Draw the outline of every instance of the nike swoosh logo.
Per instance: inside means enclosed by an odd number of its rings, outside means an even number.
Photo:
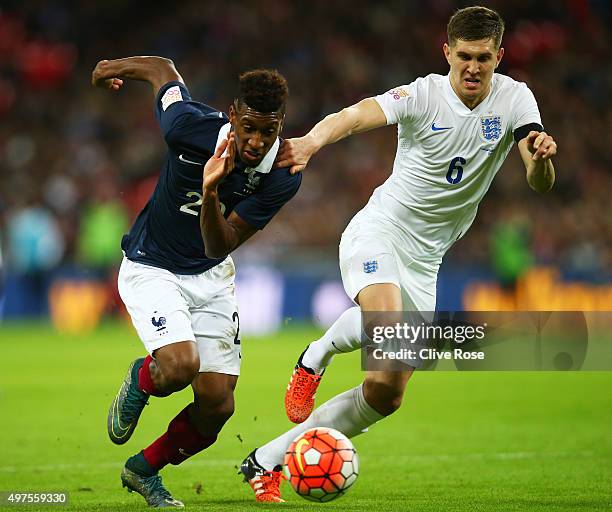
[[[303,445],[308,445],[309,441],[303,438],[298,441],[298,442],[295,447],[295,451],[297,456],[297,463],[302,474],[304,474],[304,468],[302,462],[303,458],[303,454],[301,453],[301,449]]]
[[[179,158],[179,160],[185,163],[186,163],[199,166],[203,166],[204,164],[199,162],[193,161],[186,158],[185,158],[183,154],[180,154],[178,158]]]
[[[335,343],[333,340],[331,343],[338,352],[342,353],[346,353],[343,350],[339,349],[339,348]]]
[[[434,122],[431,127],[432,131],[440,131],[449,130],[453,128],[451,127],[436,127]]]
[[[118,433],[115,429],[114,421],[110,424],[113,431],[113,433],[117,438],[121,438],[125,437],[130,429],[130,426],[125,427],[122,425],[118,403],[118,398],[121,393],[125,384],[123,384],[113,403],[113,415],[116,416],[117,422],[117,427]]]

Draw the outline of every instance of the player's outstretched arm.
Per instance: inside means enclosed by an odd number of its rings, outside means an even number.
[[[154,56],[136,56],[112,60],[101,60],[95,67],[92,73],[92,85],[108,89],[114,91],[119,90],[123,84],[123,79],[129,79],[143,81],[147,82],[151,84],[155,95],[163,85],[171,81],[179,81],[185,83],[176,69],[172,60],[166,58]]]
[[[203,193],[200,220],[200,227],[207,258],[222,258],[226,256],[254,234],[257,230],[238,216],[235,212],[231,213],[227,220],[222,215],[217,188],[220,182],[233,170],[235,155],[235,143],[234,134],[230,132],[228,139],[224,140],[217,148],[214,154],[207,162],[204,167],[203,184]]]
[[[285,140],[276,159],[275,166],[280,167],[291,166],[290,172],[294,174],[303,170],[312,156],[324,146],[338,141],[352,134],[363,132],[386,125],[387,123],[386,117],[382,109],[374,98],[367,98],[354,105],[347,107],[336,113],[327,116],[313,127],[308,134],[303,137]]]
[[[555,170],[551,158],[557,153],[557,145],[553,138],[545,132],[531,131],[528,136],[519,141],[518,146],[519,150],[526,169],[527,182],[533,190],[541,193],[549,191],[553,186],[555,179]]]

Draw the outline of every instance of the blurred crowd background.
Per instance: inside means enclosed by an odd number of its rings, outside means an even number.
[[[131,82],[116,94],[90,86],[90,74],[97,61],[133,55],[161,55],[173,59],[194,98],[227,111],[241,71],[257,67],[275,67],[287,77],[291,91],[283,136],[300,136],[323,116],[359,100],[431,73],[447,73],[448,67],[442,53],[447,21],[456,8],[471,4],[449,0],[333,1],[290,2],[283,0],[146,3],[111,0],[104,2],[4,1],[0,11],[0,223],[4,280],[19,279],[19,287],[46,288],[53,273],[86,271],[110,282],[121,258],[119,241],[154,188],[166,148],[154,117],[153,100],[149,85]],[[513,150],[485,199],[472,230],[447,255],[445,266],[489,269],[503,285],[512,286],[519,276],[535,265],[553,266],[570,279],[601,283],[612,281],[612,112],[610,106],[612,83],[611,36],[612,4],[605,0],[483,1],[506,19],[505,56],[499,71],[527,83],[536,95],[546,129],[558,140],[557,182],[552,193],[539,195],[529,190],[517,151]],[[338,241],[343,228],[390,173],[396,146],[395,128],[388,127],[327,147],[311,161],[298,196],[240,252],[239,258],[287,269],[319,266],[336,270]]]

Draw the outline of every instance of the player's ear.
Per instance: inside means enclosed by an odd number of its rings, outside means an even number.
[[[503,57],[505,52],[503,47],[500,47],[497,53],[496,60],[496,68],[498,67]]]
[[[450,47],[448,43],[444,43],[443,47],[443,51],[446,59],[449,65],[451,64],[450,58],[451,54],[451,52]]]
[[[235,124],[236,118],[236,111],[234,105],[235,104],[230,104],[229,109],[229,119],[232,126],[236,125]]]

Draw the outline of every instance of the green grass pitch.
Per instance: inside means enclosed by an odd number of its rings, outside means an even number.
[[[317,329],[295,327],[266,338],[243,338],[243,368],[237,391],[237,410],[214,446],[180,466],[163,470],[165,485],[192,510],[235,511],[252,510],[419,511],[519,511],[612,510],[612,373],[511,373],[423,372],[412,377],[402,409],[354,440],[361,461],[361,475],[348,495],[328,504],[312,504],[299,498],[286,483],[282,484],[286,505],[256,505],[250,488],[236,475],[236,467],[250,450],[291,426],[283,410],[283,394],[293,363],[305,344],[318,335]],[[122,447],[114,446],[106,436],[106,412],[130,361],[144,351],[133,330],[122,324],[108,324],[87,336],[67,336],[54,333],[47,325],[3,325],[0,333],[0,491],[69,491],[69,506],[43,510],[115,511],[147,509],[141,497],[122,490],[118,476],[125,459],[162,433],[170,419],[192,398],[188,389],[167,399],[152,399],[131,441]],[[358,354],[336,357],[319,391],[318,403],[361,382]],[[34,511],[35,507],[9,507]]]

